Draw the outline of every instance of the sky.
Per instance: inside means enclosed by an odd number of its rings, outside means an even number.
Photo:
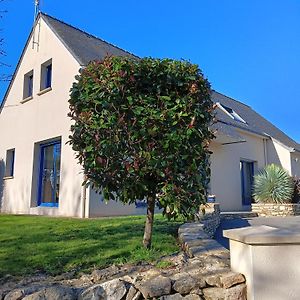
[[[139,0],[112,0],[108,1],[94,0],[87,1],[55,0],[40,0],[42,11],[99,37],[139,56],[180,59],[185,59],[198,64],[214,89],[226,95],[243,102],[250,106],[298,142],[300,142],[300,81],[300,0],[180,0]],[[34,0],[6,0],[0,3],[1,10],[7,10],[0,22],[0,36],[4,38],[4,49],[7,54],[2,60],[11,67],[0,67],[0,74],[13,73],[33,23],[34,15]],[[0,81],[0,99],[2,99],[8,84]]]

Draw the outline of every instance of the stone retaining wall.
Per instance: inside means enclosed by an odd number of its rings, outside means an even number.
[[[253,204],[252,205],[252,211],[260,216],[268,217],[273,216],[283,216],[281,217],[288,216],[293,216],[300,215],[300,205],[299,203],[295,204],[286,203],[282,204],[266,203],[255,203]]]
[[[220,205],[217,203],[208,203],[202,207],[203,211],[200,211],[199,216],[198,214],[199,222],[204,225],[203,226],[203,230],[208,234],[208,236],[212,238],[220,224],[221,217],[220,216]]]
[[[179,240],[183,249],[190,258],[191,261],[196,261],[196,265],[201,262],[199,273],[204,279],[206,285],[201,288],[201,292],[203,296],[203,299],[212,300],[216,299],[245,300],[247,299],[247,289],[244,276],[240,273],[232,272],[230,268],[230,264],[229,251],[223,247],[215,240],[210,238],[208,234],[205,232],[203,223],[199,222],[200,223],[186,223],[179,228]],[[225,281],[229,278],[230,284],[226,285]],[[209,221],[208,217],[205,221]]]

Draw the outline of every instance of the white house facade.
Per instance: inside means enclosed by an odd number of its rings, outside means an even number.
[[[58,216],[89,217],[134,214],[144,213],[143,203],[127,206],[111,201],[107,204],[102,201],[101,196],[89,188],[82,187],[83,172],[68,141],[70,133],[71,120],[67,116],[69,109],[68,101],[70,88],[79,69],[92,60],[102,58],[106,55],[133,55],[127,52],[47,15],[40,14],[25,46],[12,80],[0,109],[0,198],[1,212],[19,214],[54,215]],[[223,211],[243,210],[248,209],[251,202],[251,186],[253,174],[267,164],[273,162],[281,165],[292,175],[300,176],[300,146],[273,125],[252,110],[249,106],[213,91],[212,98],[218,106],[217,113],[218,123],[214,125],[218,135],[211,145],[211,166],[212,172],[210,193],[215,195]]]

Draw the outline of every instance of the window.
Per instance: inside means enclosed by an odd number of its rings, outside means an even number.
[[[40,145],[40,164],[38,192],[38,206],[54,207],[58,207],[59,200],[60,180],[61,151],[61,140],[57,141],[54,141],[50,143]]]
[[[31,71],[24,75],[24,79],[23,94],[23,99],[31,98],[33,95],[33,70],[31,70]]]
[[[48,60],[48,61],[41,65],[41,79],[40,90],[43,91],[43,90],[51,88],[52,84],[52,59]]]
[[[217,103],[218,106],[233,119],[236,121],[241,122],[246,124],[246,121],[231,108],[224,105],[220,103]]]
[[[7,150],[6,157],[5,178],[6,177],[13,177],[14,175],[14,167],[15,153],[15,149],[9,149],[11,150]]]

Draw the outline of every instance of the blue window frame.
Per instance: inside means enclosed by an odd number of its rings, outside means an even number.
[[[39,173],[38,204],[39,206],[52,207],[58,207],[59,203],[60,176],[60,171],[61,149],[61,142],[59,141],[49,143],[40,145],[40,169]]]
[[[14,171],[15,153],[15,149],[9,149],[11,150],[7,150],[6,157],[5,175],[5,177],[13,177],[14,175]]]
[[[52,64],[51,64],[47,66],[46,69],[45,84],[45,88],[47,88],[51,87],[52,81]]]
[[[33,94],[33,74],[29,76],[28,79],[28,97],[31,97]]]
[[[24,79],[23,94],[23,99],[25,99],[33,96],[33,82],[34,78],[33,71],[32,69],[31,71],[24,75]]]
[[[40,90],[42,91],[46,89],[51,88],[52,84],[52,58],[41,65],[41,73]]]
[[[254,173],[254,162],[244,161],[240,161],[241,182],[242,194],[242,204],[245,205],[251,205],[252,201],[252,192]]]

